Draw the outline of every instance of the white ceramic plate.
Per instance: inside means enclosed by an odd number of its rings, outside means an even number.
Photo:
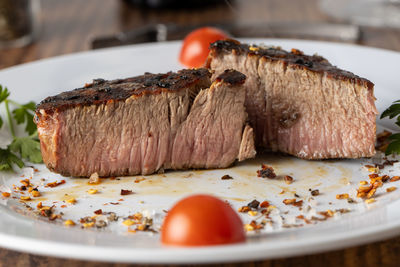
[[[71,228],[34,217],[16,198],[2,199],[0,207],[0,246],[21,251],[53,256],[102,261],[141,263],[207,263],[248,261],[313,253],[356,245],[395,236],[400,233],[400,189],[387,194],[385,189],[390,186],[400,186],[400,182],[386,183],[377,195],[375,204],[366,204],[355,196],[359,181],[368,179],[369,171],[363,166],[373,160],[307,161],[275,155],[265,155],[225,170],[171,172],[161,175],[146,176],[144,181],[135,184],[136,177],[128,177],[117,180],[105,180],[97,186],[90,186],[84,180],[60,177],[47,171],[44,166],[38,165],[38,173],[27,167],[17,174],[1,174],[0,191],[8,190],[14,184],[18,184],[22,174],[26,177],[33,176],[32,181],[38,184],[43,196],[37,200],[26,203],[34,208],[40,199],[46,205],[55,205],[58,212],[62,211],[65,219],[72,219],[77,222],[82,216],[93,215],[93,211],[99,209],[116,212],[121,218],[103,230]],[[141,45],[86,52],[33,62],[0,71],[0,84],[8,86],[12,93],[11,98],[21,102],[32,100],[39,101],[49,95],[79,87],[95,78],[113,79],[138,75],[144,72],[164,72],[181,68],[177,62],[180,42]],[[272,212],[273,223],[259,233],[250,233],[247,243],[237,245],[191,248],[168,248],[160,246],[159,235],[146,232],[128,233],[127,227],[122,224],[122,218],[139,211],[153,218],[156,229],[162,219],[163,209],[168,209],[175,201],[189,194],[205,192],[216,195],[229,201],[236,209],[255,199],[262,201],[267,200],[278,208]],[[400,53],[345,44],[275,39],[248,40],[248,41],[281,46],[286,49],[294,47],[311,54],[317,52],[330,60],[333,64],[367,78],[375,83],[376,104],[380,113],[400,95],[398,68]],[[310,217],[328,209],[351,209],[349,213],[343,214],[337,213],[333,218],[314,224],[306,224],[294,216],[302,214]],[[256,172],[262,162],[273,166],[279,176],[292,175],[296,181],[290,185],[285,184],[281,178],[272,180],[257,178]],[[282,204],[283,199],[292,198],[295,191],[304,202],[303,210]],[[352,204],[334,198],[338,193],[349,193],[358,203]],[[44,183],[65,179],[67,184],[54,188],[43,188]],[[382,172],[391,176],[400,174],[398,163],[391,167],[386,167]],[[321,195],[311,200],[309,189],[320,189]],[[119,195],[120,189],[131,189],[136,193],[128,196]],[[379,120],[381,126],[394,129],[393,122]],[[78,200],[75,206],[62,202],[72,196]],[[246,214],[241,214],[243,221],[247,223],[256,218]],[[100,191],[94,195],[87,194],[87,190],[94,187]],[[220,180],[224,174],[230,174],[234,180]],[[300,224],[304,226],[295,228],[283,227]],[[108,202],[120,202],[117,206]]]

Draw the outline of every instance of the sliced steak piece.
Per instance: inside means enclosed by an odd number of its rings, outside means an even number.
[[[257,145],[308,159],[349,158],[368,157],[375,154],[376,117],[377,113],[374,102],[373,83],[365,79],[331,65],[325,58],[316,55],[312,56],[305,55],[300,51],[293,48],[290,53],[279,48],[255,46],[240,43],[234,40],[216,41],[212,44],[207,66],[213,70],[215,76],[219,75],[222,71],[228,68],[236,69],[248,76],[245,83],[246,91],[246,108],[249,115],[249,121],[255,132]]]
[[[155,74],[146,74],[141,76],[113,81],[97,80],[78,89],[47,98],[38,105],[35,118],[38,128],[43,160],[50,170],[68,176],[88,177],[96,171],[100,177],[145,174],[149,174],[169,169],[206,168],[221,168],[228,167],[237,159],[243,160],[254,156],[255,152],[250,128],[246,124],[247,114],[244,107],[245,92],[243,86],[246,76],[236,71],[226,71],[211,85],[210,74],[206,68],[196,70],[182,70],[177,73]]]

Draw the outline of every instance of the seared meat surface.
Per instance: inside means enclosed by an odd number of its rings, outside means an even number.
[[[212,44],[207,66],[214,71],[214,78],[229,67],[244,73],[247,77],[245,84],[246,92],[245,106],[249,116],[249,121],[255,132],[256,138],[256,145],[268,148],[274,151],[280,151],[307,159],[350,158],[368,157],[375,154],[376,115],[377,111],[374,104],[373,83],[350,72],[339,69],[328,62],[325,58],[316,55],[312,56],[304,55],[301,51],[294,49],[290,52],[274,47],[265,47],[242,44],[234,40],[216,41]]]
[[[35,118],[38,129],[44,163],[53,171],[68,176],[87,177],[96,172],[102,177],[143,174],[149,174],[169,169],[208,168],[224,168],[230,166],[236,159],[241,160],[255,156],[253,129],[246,124],[247,114],[244,107],[245,93],[243,86],[246,76],[236,71],[225,71],[211,84],[210,73],[206,68],[195,70],[183,70],[176,73],[171,72],[164,74],[146,74],[141,76],[111,81],[99,80],[78,89],[47,98],[38,105]]]

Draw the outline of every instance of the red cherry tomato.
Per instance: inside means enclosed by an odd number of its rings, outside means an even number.
[[[242,222],[238,214],[225,202],[213,196],[200,194],[187,197],[176,203],[168,213],[162,225],[161,238],[161,242],[166,245],[183,246],[196,246],[217,245],[244,242],[246,238]]]
[[[209,48],[210,44],[218,40],[225,39],[228,37],[226,33],[218,29],[210,27],[204,27],[193,31],[186,36],[183,42],[183,45],[181,49],[179,59],[180,63],[186,66],[191,68],[195,68],[202,67],[206,60],[209,53]]]

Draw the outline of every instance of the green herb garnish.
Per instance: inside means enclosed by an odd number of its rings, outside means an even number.
[[[383,112],[380,118],[383,119],[381,118],[389,117],[389,119],[393,119],[393,118],[397,117],[395,124],[400,127],[400,100],[397,100],[387,109]],[[393,134],[388,138],[390,142],[388,145],[386,151],[385,149],[385,153],[386,155],[393,154],[400,154],[400,133],[396,133],[398,134]]]
[[[22,105],[10,99],[9,100],[10,93],[7,88],[0,85],[0,104],[4,104],[9,128],[13,139],[10,145],[8,145],[6,149],[0,149],[0,171],[7,170],[13,170],[14,165],[21,168],[25,165],[22,159],[24,159],[33,163],[42,163],[42,158],[40,150],[40,145],[37,133],[37,128],[33,121],[34,111],[36,106],[34,102],[30,102],[26,104]],[[25,131],[28,136],[17,136],[15,131],[14,124],[25,124]],[[4,120],[0,115],[0,130],[3,126]],[[13,110],[9,109],[13,106]]]

